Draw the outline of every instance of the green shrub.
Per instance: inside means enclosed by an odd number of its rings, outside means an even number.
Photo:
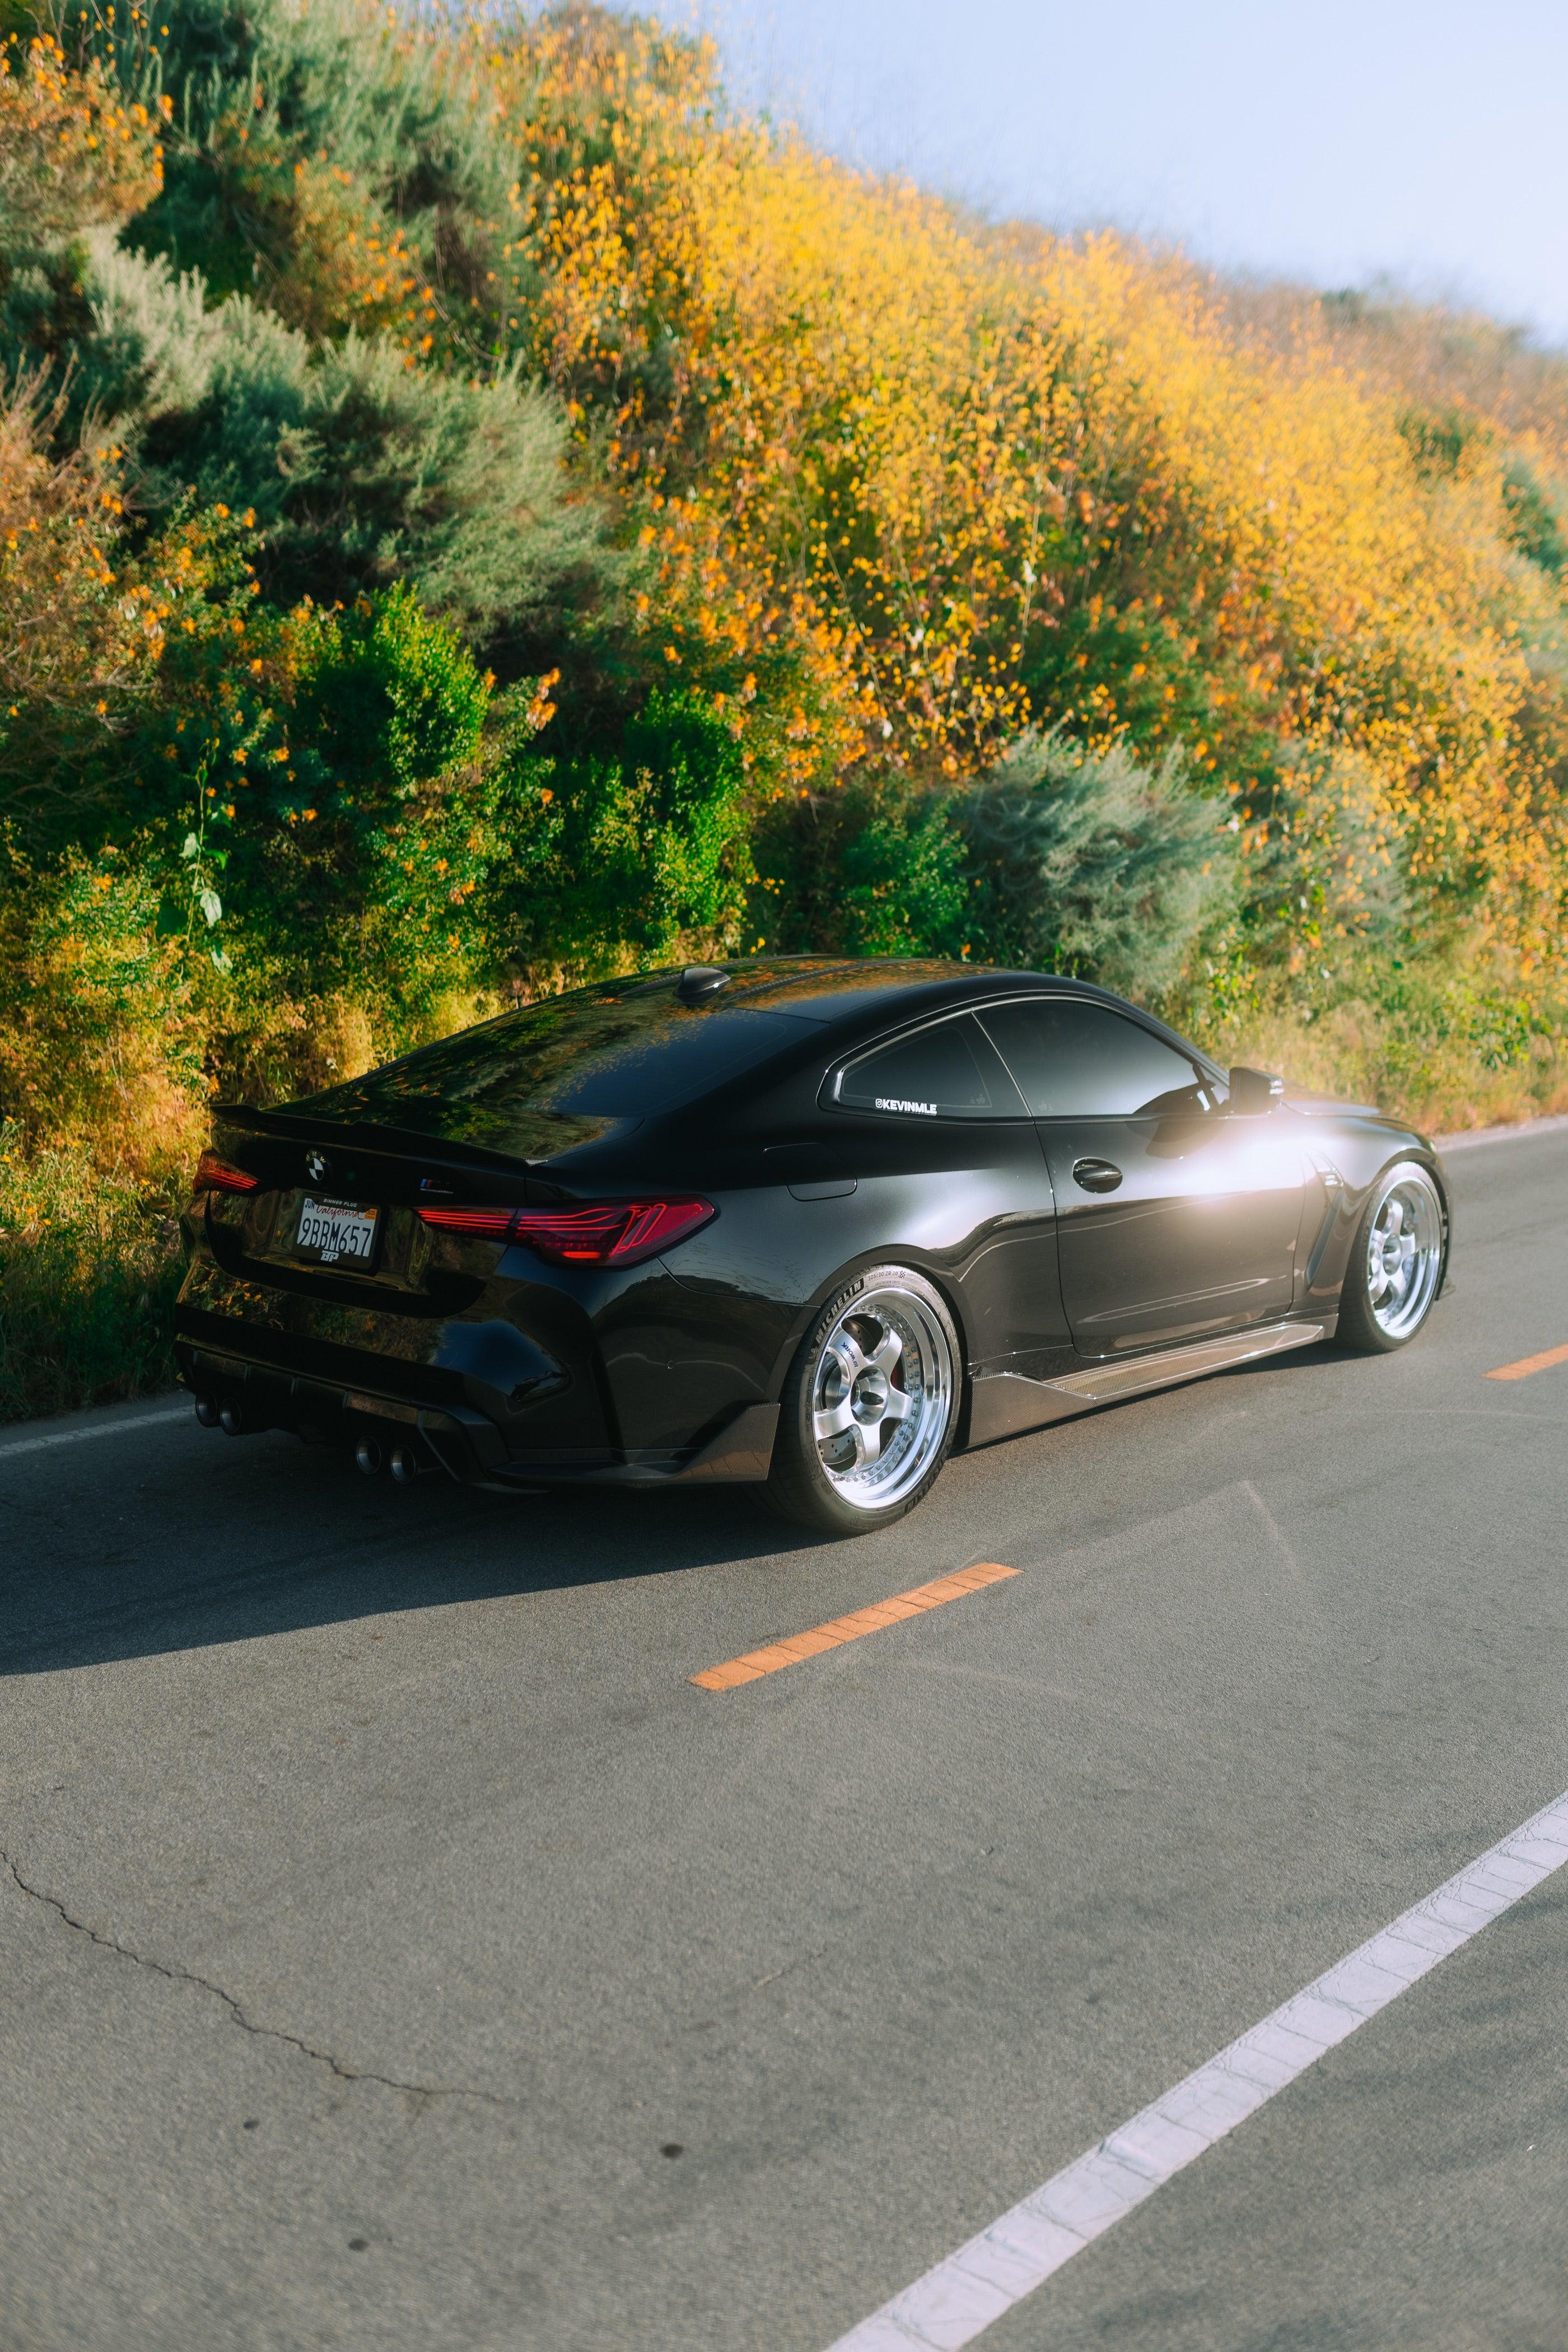
[[[507,217],[511,158],[494,135],[489,91],[453,47],[362,0],[314,0],[308,9],[272,0],[184,0],[171,12],[154,78],[175,103],[163,196],[138,218],[134,234],[142,248],[206,270],[218,295],[256,292],[299,321],[330,331],[375,281],[375,263],[407,265],[422,298],[435,278],[444,313],[467,308],[460,298],[484,277],[472,247],[485,241],[481,226]],[[122,50],[122,72],[133,79],[151,66],[132,47]],[[356,266],[355,249],[369,253],[371,270]]]
[[[951,790],[922,788],[899,770],[874,771],[831,794],[783,797],[765,809],[755,843],[760,876],[748,914],[752,936],[774,950],[876,954],[965,954],[971,940],[972,885],[965,868],[965,844],[953,821]]]
[[[1121,743],[1092,752],[1058,734],[1031,731],[1022,736],[977,783],[954,797],[953,817],[965,840],[975,885],[975,929],[987,961],[1071,972],[1141,997],[1159,995],[1176,983],[1199,936],[1223,916],[1236,891],[1236,845],[1221,802],[1191,787],[1183,754],[1173,749],[1152,765],[1141,764]]]
[[[1246,851],[1240,880],[1248,946],[1253,961],[1290,970],[1309,957],[1336,959],[1343,942],[1391,942],[1399,937],[1408,918],[1410,899],[1403,829],[1383,775],[1370,760],[1349,746],[1281,746],[1267,780],[1259,779],[1249,793],[1241,817]]]
[[[159,927],[163,898],[158,877],[132,857],[109,850],[92,859],[77,851],[37,868],[13,849],[0,866],[0,1119],[7,1120],[12,1149],[89,1150],[113,1177],[153,1181],[185,1162],[205,1125],[200,1032],[187,977],[187,939]]]
[[[703,698],[689,691],[660,691],[626,724],[618,751],[544,758],[526,750],[503,779],[517,821],[519,856],[513,875],[499,867],[487,892],[498,939],[519,971],[555,965],[620,968],[643,960],[657,964],[679,951],[704,954],[732,950],[739,941],[752,870],[743,758],[731,721]]]
[[[407,587],[397,586],[334,611],[306,604],[290,614],[217,611],[199,634],[175,641],[164,667],[176,717],[164,709],[137,743],[137,850],[163,887],[163,928],[183,929],[193,894],[209,926],[207,969],[195,971],[204,1004],[237,1039],[248,1021],[271,1027],[269,997],[375,1000],[393,1022],[488,956],[474,929],[474,886],[492,860],[507,852],[486,812],[495,795],[487,777],[518,727],[497,728],[492,685],[451,625],[432,615]]]
[[[106,1177],[89,1149],[24,1156],[16,1128],[0,1125],[0,1420],[59,1412],[167,1386],[173,1381],[172,1309],[183,1270],[172,1199],[130,1180]]]
[[[1533,468],[1522,458],[1516,458],[1505,470],[1500,489],[1510,540],[1521,553],[1556,579],[1568,568],[1568,537],[1562,514],[1541,486]]]
[[[293,726],[302,735],[298,780],[327,808],[336,792],[345,792],[344,814],[359,823],[380,822],[476,757],[489,708],[490,689],[456,632],[432,617],[411,590],[400,585],[374,599],[361,599],[347,613],[312,612],[300,625],[296,642]]]
[[[568,423],[558,399],[506,364],[479,377],[417,366],[392,338],[354,332],[321,345],[238,294],[212,308],[203,278],[97,240],[86,280],[91,329],[79,339],[70,389],[76,418],[100,417],[130,446],[138,502],[153,517],[167,517],[190,499],[255,515],[258,573],[267,593],[286,605],[307,594],[328,605],[405,578],[426,602],[483,642],[560,638],[563,615],[587,609],[618,585],[626,564],[609,544],[604,499],[570,475]]]
[[[900,805],[876,807],[866,822],[848,832],[838,866],[840,887],[840,945],[852,955],[966,954],[972,929],[972,885],[964,868],[964,841],[947,795],[938,793]]]

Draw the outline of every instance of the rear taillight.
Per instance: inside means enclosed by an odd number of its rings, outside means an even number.
[[[210,1192],[247,1193],[258,1189],[258,1179],[211,1152],[204,1152],[198,1161],[194,1188],[195,1195]]]
[[[505,1240],[510,1236],[517,1212],[508,1208],[455,1207],[419,1207],[415,1213],[422,1222],[435,1228],[467,1234]]]
[[[416,1213],[424,1223],[439,1229],[523,1244],[551,1262],[629,1265],[657,1255],[697,1231],[717,1213],[710,1202],[694,1197],[624,1201],[568,1209],[519,1210],[472,1208],[418,1208]]]
[[[553,1262],[629,1265],[649,1257],[694,1233],[716,1214],[713,1206],[703,1199],[689,1197],[612,1202],[587,1208],[521,1212],[514,1225],[513,1237]]]

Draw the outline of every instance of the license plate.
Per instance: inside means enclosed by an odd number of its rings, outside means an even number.
[[[307,1197],[302,1203],[295,1244],[296,1254],[315,1264],[368,1265],[374,1255],[380,1209],[365,1208],[341,1202],[319,1201]]]

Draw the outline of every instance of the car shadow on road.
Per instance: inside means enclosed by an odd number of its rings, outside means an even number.
[[[404,1611],[653,1576],[795,1551],[812,1539],[767,1518],[754,1499],[740,1490],[623,1495],[599,1488],[514,1496],[469,1492],[432,1475],[407,1488],[362,1477],[342,1456],[274,1435],[240,1442],[183,1431],[129,1464],[117,1439],[118,1463],[95,1463],[86,1478],[35,1456],[32,1477],[6,1480],[7,1559],[0,1573],[0,1676],[39,1674],[256,1638]]]
[[[0,1679],[122,1661],[415,1610],[787,1557],[844,1541],[783,1525],[745,1488],[626,1492],[592,1486],[517,1496],[471,1492],[433,1475],[406,1488],[359,1475],[345,1455],[274,1433],[236,1442],[187,1425],[127,1462],[122,1437],[80,1468],[38,1454],[3,1480],[8,1548],[0,1572]],[[1289,1377],[1300,1396],[1346,1357],[1332,1342],[1210,1373],[1202,1389]],[[1122,1413],[1132,1400],[984,1449],[982,1459]]]

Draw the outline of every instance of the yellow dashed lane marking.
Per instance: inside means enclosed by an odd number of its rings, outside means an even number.
[[[984,1587],[1018,1574],[1016,1569],[994,1563],[981,1563],[933,1580],[775,1643],[772,1643],[692,1675],[689,1680],[702,1688],[720,1691],[735,1687],[956,1600]]]
[[[1568,1343],[1490,1370],[1485,1376],[1489,1379],[1509,1381],[1523,1379],[1540,1371],[1568,1360]]]

